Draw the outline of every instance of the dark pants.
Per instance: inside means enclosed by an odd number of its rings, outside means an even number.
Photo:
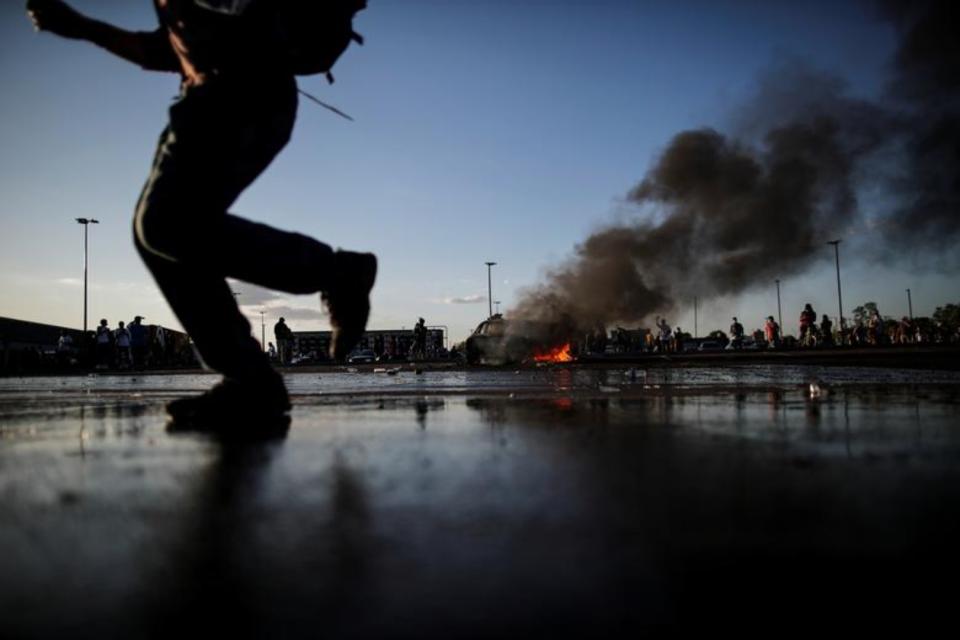
[[[280,364],[285,365],[289,364],[291,355],[290,352],[290,347],[291,341],[284,338],[276,338],[276,344],[278,356],[278,360]]]
[[[191,336],[204,363],[232,379],[255,380],[275,376],[224,278],[231,277],[279,291],[301,294],[325,290],[333,256],[330,247],[308,237],[245,220],[227,212],[238,196],[269,164],[290,138],[297,109],[296,85],[292,77],[230,79],[218,76],[203,85],[187,88],[170,109],[170,121],[161,136],[151,172],[138,203],[134,221],[135,245],[184,328]]]

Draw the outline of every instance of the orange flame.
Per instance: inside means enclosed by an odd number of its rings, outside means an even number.
[[[535,362],[551,363],[572,362],[574,359],[570,352],[571,346],[569,342],[561,346],[553,348],[549,350],[535,353],[533,357]]]

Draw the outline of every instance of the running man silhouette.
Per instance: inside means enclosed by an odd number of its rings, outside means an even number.
[[[263,25],[284,3],[260,0],[153,0],[160,25],[154,32],[130,32],[84,16],[60,0],[28,0],[26,9],[36,28],[68,38],[88,41],[148,70],[179,72],[182,78],[180,96],[169,110],[169,122],[161,135],[151,171],[134,213],[135,246],[207,366],[223,374],[224,380],[203,395],[175,400],[166,407],[175,427],[216,429],[242,423],[255,431],[258,424],[285,423],[290,404],[285,385],[254,338],[224,278],[231,277],[272,289],[298,294],[320,292],[333,328],[331,356],[341,361],[363,334],[369,312],[369,293],[376,277],[377,261],[373,254],[334,250],[313,238],[245,220],[227,212],[242,191],[258,177],[290,139],[297,108],[297,88],[294,73]],[[336,0],[354,11],[365,6],[365,0]]]

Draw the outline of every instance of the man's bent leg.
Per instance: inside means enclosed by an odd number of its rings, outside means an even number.
[[[329,246],[302,235],[281,231],[226,214],[236,197],[262,172],[288,141],[296,110],[296,86],[291,81],[260,88],[259,98],[251,102],[247,91],[230,83],[215,83],[192,89],[170,110],[171,122],[161,138],[150,177],[145,187],[135,216],[135,234],[139,251],[207,364],[234,379],[258,378],[270,365],[251,337],[249,324],[239,311],[223,277],[231,276],[270,288],[301,294],[337,288],[355,266],[354,254],[334,253]],[[368,309],[367,297],[373,278],[364,272],[363,302]],[[376,270],[374,259],[361,260],[366,272]],[[348,304],[338,305],[353,312],[354,302],[341,294]],[[238,99],[245,99],[243,111],[235,108]],[[331,304],[331,314],[336,329],[337,321]],[[350,321],[352,329],[361,323]]]
[[[209,149],[195,150],[201,142],[186,143],[183,135],[169,128],[161,138],[152,172],[145,186],[135,213],[134,228],[138,246],[169,261],[184,264],[223,277],[231,277],[262,286],[291,293],[314,293],[326,289],[336,268],[333,250],[327,245],[302,234],[284,231],[228,214],[226,209],[255,176],[246,175],[252,170],[249,162],[242,165],[242,171],[234,171],[229,157],[222,157]],[[255,167],[265,168],[271,156],[260,148],[250,152],[261,158]]]
[[[243,189],[261,173],[289,139],[296,108],[295,84],[291,81],[264,89],[260,99],[249,101],[241,116],[236,108],[237,88],[224,82],[190,88],[170,110],[170,123],[160,137],[151,172],[138,203],[134,221],[135,245],[183,326],[191,336],[204,363],[224,374],[228,379],[275,385],[279,379],[251,333],[224,278],[244,251],[248,260],[270,274],[268,286],[279,284],[278,273],[303,275],[292,283],[307,292],[319,289],[310,282],[332,254],[330,248],[305,236],[283,232],[228,216],[226,211]]]
[[[259,344],[252,336],[249,322],[240,312],[232,292],[223,278],[185,265],[170,261],[151,252],[137,239],[136,247],[181,324],[193,340],[200,356],[206,365],[232,379],[265,385],[266,391],[280,379],[273,370],[266,355]]]
[[[137,240],[137,248],[181,323],[194,340],[194,345],[205,364],[224,374],[224,380],[210,391],[198,397],[190,397],[172,401],[166,407],[172,419],[171,429],[208,430],[245,437],[255,434],[262,436],[283,436],[290,423],[285,414],[291,406],[282,378],[270,365],[268,359],[250,333],[250,325],[240,313],[232,294],[223,278],[196,271],[151,253]]]

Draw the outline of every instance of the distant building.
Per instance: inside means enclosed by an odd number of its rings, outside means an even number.
[[[399,330],[370,330],[364,333],[355,350],[369,349],[379,356],[390,358],[404,358],[408,356],[413,345],[414,337],[412,329],[403,329]],[[331,337],[331,331],[295,331],[294,336],[297,352],[304,356],[319,359],[325,358],[329,348]],[[441,354],[444,349],[444,330],[440,328],[427,328],[427,356]]]
[[[0,349],[7,351],[15,351],[29,349],[37,349],[43,352],[53,353],[57,350],[58,341],[62,331],[67,333],[76,345],[80,344],[82,336],[82,330],[3,317],[0,317]]]
[[[89,351],[85,348],[93,344],[94,331],[88,331],[88,338],[83,340],[83,330],[4,317],[0,317],[0,374],[34,373],[56,368],[64,369],[64,358],[58,359],[57,348],[61,332],[65,333],[71,338],[74,362],[69,366],[83,368],[91,364]],[[164,328],[162,344],[156,344],[158,327],[154,325],[145,325],[152,354],[152,366],[194,366],[198,364],[193,353],[188,335],[182,332]]]

